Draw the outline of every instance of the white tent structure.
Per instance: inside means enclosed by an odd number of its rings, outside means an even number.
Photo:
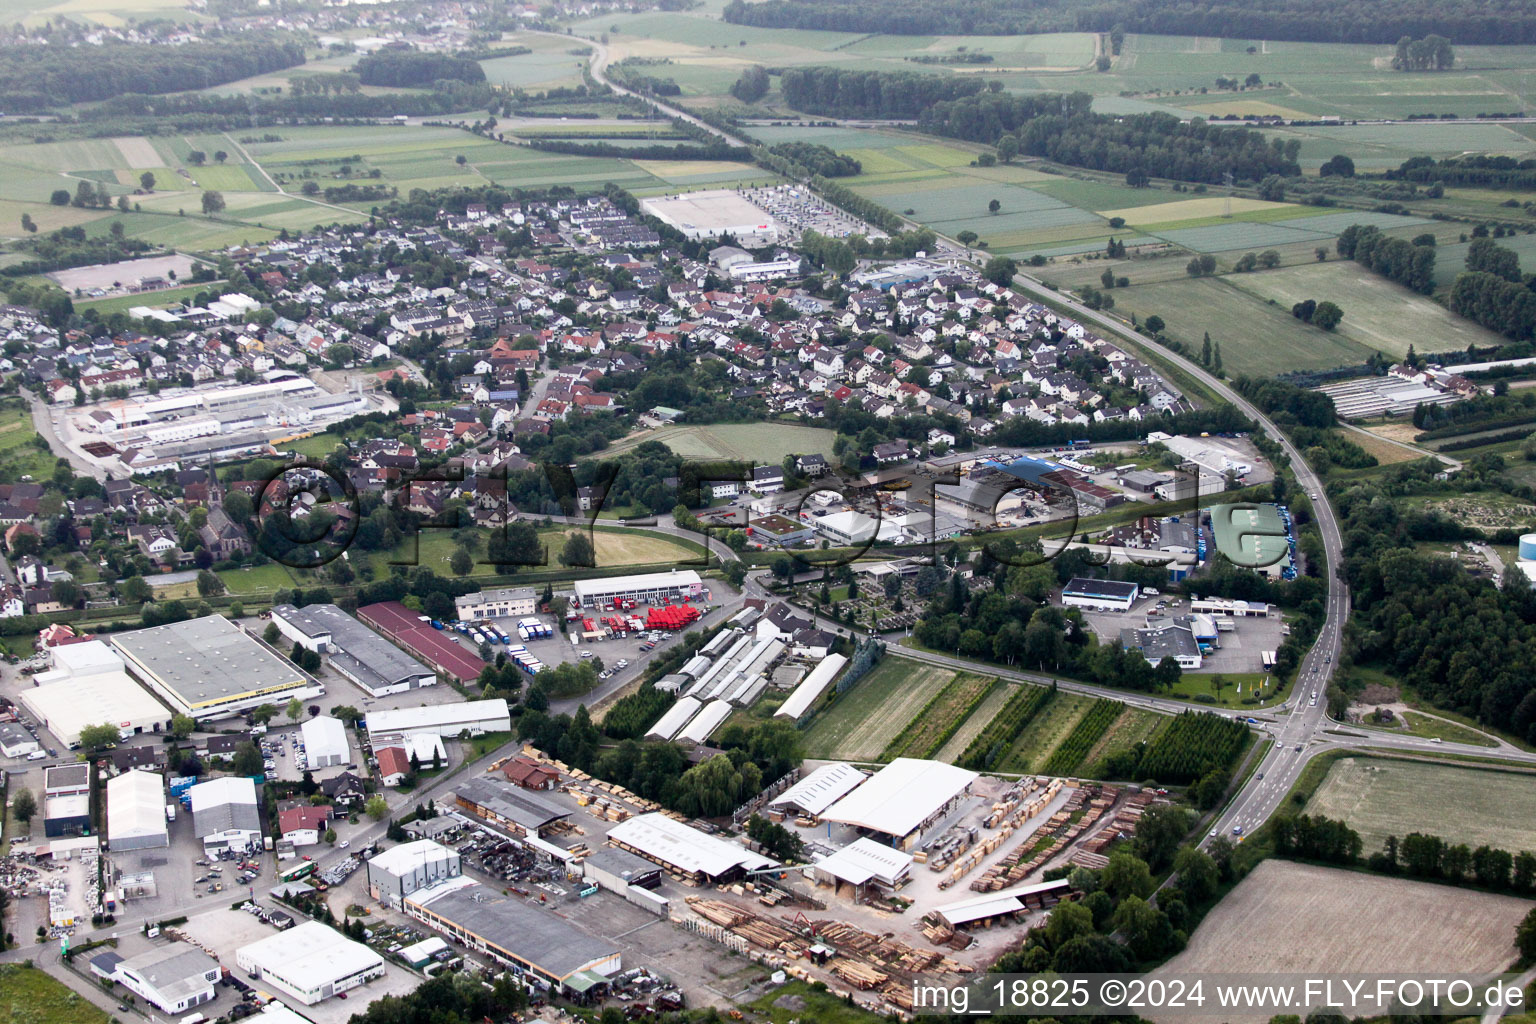
[[[846,824],[891,839],[904,848],[919,830],[931,823],[968,792],[979,774],[943,762],[909,758],[897,758],[829,809],[823,816],[826,820]]]
[[[136,769],[122,773],[106,783],[108,848],[114,852],[168,847],[169,843],[166,809],[166,798],[163,777],[156,773]]]

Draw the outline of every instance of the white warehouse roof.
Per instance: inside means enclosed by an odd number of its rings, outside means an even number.
[[[323,758],[338,757],[344,762],[349,757],[349,748],[345,727],[339,719],[323,715],[302,722],[301,731],[307,760],[312,764],[324,763]]]
[[[509,705],[504,698],[490,700],[468,701],[372,711],[366,715],[366,725],[370,735],[406,733],[416,731],[435,731],[445,735],[456,735],[460,724],[472,722],[485,726],[488,731],[510,731]]]
[[[1001,915],[1039,907],[1043,898],[1070,888],[1067,878],[1053,881],[1024,885],[962,900],[934,908],[934,912],[952,927],[958,928],[967,923]]]
[[[719,727],[732,712],[733,707],[728,701],[716,699],[705,706],[683,729],[676,739],[696,743],[703,743],[715,729]]]
[[[815,864],[815,870],[828,873],[843,881],[860,886],[872,879],[886,886],[894,886],[909,873],[913,860],[912,856],[862,836],[850,845]]]
[[[368,866],[399,876],[407,875],[426,864],[459,856],[455,851],[429,839],[421,839],[400,844],[380,852],[368,861]]]
[[[102,670],[83,675],[70,675],[65,669],[38,675],[36,679],[39,685],[21,690],[17,698],[65,744],[77,742],[82,729],[88,726],[109,723],[131,732],[152,731],[156,725],[168,726],[173,714],[122,670]]]
[[[646,734],[647,738],[670,740],[689,721],[695,716],[703,705],[697,698],[685,696],[677,700],[661,717]]]
[[[847,662],[847,658],[839,654],[831,654],[820,662],[816,667],[795,689],[775,713],[775,717],[786,717],[797,721],[806,714]]]
[[[162,775],[147,771],[131,770],[110,779],[106,784],[108,823],[108,849],[128,849],[154,845],[167,845],[166,797]],[[159,840],[153,844],[146,840]]]
[[[657,812],[651,812],[627,819],[608,831],[609,839],[686,872],[701,873],[713,878],[725,875],[737,866],[750,871],[774,866],[777,862],[756,854],[736,844],[717,838]]]
[[[973,783],[979,774],[938,761],[907,758],[897,758],[836,804],[823,816],[827,819],[894,836],[906,836],[935,812]]]
[[[292,928],[268,936],[238,949],[237,961],[244,970],[253,964],[261,968],[263,974],[277,975],[291,988],[301,991],[319,991],[327,984],[383,965],[383,959],[370,948],[346,937],[336,930],[317,921],[307,921]]]
[[[793,807],[813,815],[819,815],[863,782],[867,777],[863,772],[848,764],[839,762],[824,765],[803,778],[779,796],[770,801],[769,807]]]
[[[590,595],[600,595],[648,591],[679,587],[699,587],[702,582],[697,572],[690,570],[673,570],[668,572],[602,578],[574,581],[573,592],[584,601]]]

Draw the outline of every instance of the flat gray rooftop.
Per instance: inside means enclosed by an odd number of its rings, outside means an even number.
[[[576,930],[570,922],[529,905],[520,897],[505,897],[487,886],[475,885],[456,889],[430,899],[427,909],[519,959],[536,966],[554,977],[563,978],[618,953],[614,945]]]
[[[333,662],[342,661],[349,672],[375,688],[399,684],[407,680],[420,677],[435,678],[434,671],[406,654],[393,644],[334,604],[313,604],[299,608],[289,605],[277,605],[273,610],[312,638],[328,633],[336,649],[329,653]]]
[[[112,636],[110,641],[133,669],[167,690],[194,709],[311,684],[313,680],[285,658],[274,653],[222,616],[214,615]]]

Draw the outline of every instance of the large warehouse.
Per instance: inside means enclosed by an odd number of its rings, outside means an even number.
[[[672,196],[644,198],[640,205],[648,213],[692,239],[713,239],[729,234],[740,244],[755,248],[776,244],[779,238],[778,225],[767,211],[732,190],[713,189]]]
[[[898,757],[830,808],[823,816],[826,820],[849,825],[884,839],[897,848],[906,849],[916,841],[922,829],[937,820],[965,796],[977,777],[977,773],[938,761]]]
[[[673,570],[668,572],[621,576],[576,581],[572,586],[578,605],[588,609],[605,609],[618,599],[650,602],[669,601],[702,596],[704,587],[699,574],[691,570]]]
[[[112,639],[113,647],[124,657],[129,671],[177,711],[199,720],[234,716],[268,703],[281,705],[294,697],[305,698],[323,693],[323,688],[315,679],[222,616],[213,615],[116,635]]]
[[[130,770],[110,779],[106,785],[108,849],[115,853],[131,850],[161,848],[169,845],[166,809],[167,800],[162,775],[140,770]]]
[[[404,897],[448,879],[460,877],[462,873],[461,858],[457,852],[428,838],[400,844],[380,852],[366,862],[369,893],[372,898],[395,907]]]
[[[376,748],[410,734],[425,733],[451,738],[467,732],[471,737],[490,732],[506,732],[511,730],[510,708],[505,698],[479,700],[394,709],[383,709],[370,712],[365,722],[372,746]]]
[[[385,974],[385,962],[376,952],[318,921],[308,921],[240,948],[236,952],[237,966],[254,979],[266,983],[306,1005],[313,1005],[339,993],[347,992]]]
[[[769,807],[818,817],[868,778],[862,771],[846,763],[834,762],[819,767],[769,802]]]
[[[630,818],[616,825],[607,835],[610,843],[655,862],[670,870],[702,882],[722,883],[732,881],[750,872],[777,867],[777,862],[754,853],[741,846],[708,834],[660,813],[652,812]]]
[[[78,746],[80,731],[89,725],[115,724],[124,735],[168,730],[172,713],[125,673],[123,660],[100,640],[51,648],[52,670],[34,675],[32,687],[21,690],[17,699],[61,742],[71,747]]]
[[[1293,547],[1287,522],[1277,505],[1272,503],[1213,504],[1209,511],[1212,532],[1217,550],[1234,564],[1272,577],[1286,575],[1292,564]]]
[[[475,681],[487,663],[460,646],[449,632],[432,628],[429,619],[420,616],[396,600],[368,605],[358,609],[358,618],[442,673],[462,683]]]
[[[289,603],[272,608],[272,620],[283,635],[307,649],[327,655],[333,668],[372,696],[380,697],[436,684],[436,672],[415,660],[384,638],[333,604],[316,604],[297,608]]]
[[[193,816],[195,834],[203,841],[205,853],[214,854],[227,850],[238,852],[259,848],[262,843],[262,821],[258,806],[255,785],[251,779],[243,777],[224,777],[194,785],[187,791]]]
[[[404,905],[407,914],[506,965],[541,988],[555,988],[567,994],[583,995],[604,984],[622,969],[621,954],[612,944],[578,931],[568,919],[555,916],[526,902],[522,896],[510,896],[462,877],[405,896]]]
[[[331,767],[348,763],[350,750],[345,726],[340,720],[330,716],[317,716],[302,723],[300,730],[305,749],[304,754],[308,769]]]

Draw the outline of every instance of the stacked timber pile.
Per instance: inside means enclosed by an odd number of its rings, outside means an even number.
[[[722,901],[690,896],[685,898],[688,905],[700,916],[765,949],[780,950],[788,944],[792,945],[798,940],[795,932],[779,924]]]
[[[866,990],[883,985],[889,980],[889,975],[867,965],[854,960],[839,957],[831,961],[829,968],[834,974],[858,988]]]
[[[1159,798],[1151,790],[1142,790],[1128,798],[1121,806],[1114,817],[1102,831],[1083,845],[1092,853],[1100,853],[1118,838],[1134,835],[1141,819],[1147,808]]]
[[[994,865],[970,885],[971,890],[985,893],[1007,888],[1017,884],[1055,857],[1064,848],[1094,826],[1116,800],[1119,792],[1116,787],[1105,786],[1101,788],[1081,788],[1074,790],[1065,804],[1011,854]]]
[[[938,952],[916,948],[889,936],[881,936],[842,922],[815,922],[816,937],[833,946],[843,955],[857,954],[860,958],[883,970],[912,974],[934,971],[945,973],[970,973],[973,969]]]

